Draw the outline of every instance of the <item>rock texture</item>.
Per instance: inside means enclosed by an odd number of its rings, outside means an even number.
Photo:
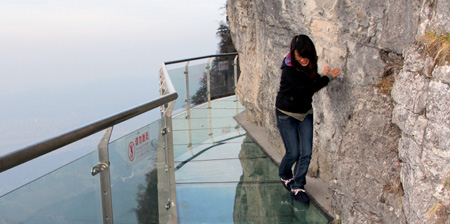
[[[397,102],[393,112],[393,122],[402,130],[402,134],[398,149],[398,154],[401,161],[401,182],[404,189],[403,206],[405,215],[408,221],[412,223],[423,219],[424,214],[428,213],[431,219],[439,223],[446,223],[450,221],[448,211],[450,207],[450,190],[449,186],[450,154],[450,66],[435,66],[431,58],[425,58],[419,47],[413,45],[405,47],[404,51],[405,61],[402,71],[396,77],[391,97]]]
[[[291,38],[300,33],[309,35],[316,45],[319,58],[319,69],[328,64],[342,69],[344,73],[315,95],[313,104],[315,120],[314,151],[309,174],[329,181],[334,194],[333,203],[336,215],[345,223],[408,223],[439,222],[448,218],[449,198],[448,179],[450,150],[450,89],[450,72],[448,66],[434,66],[431,59],[426,59],[425,54],[411,44],[428,29],[449,31],[450,27],[450,2],[434,0],[400,0],[374,1],[352,0],[281,0],[277,1],[227,0],[227,13],[234,43],[239,52],[241,72],[238,88],[240,98],[247,110],[249,119],[266,129],[271,137],[271,141],[283,154],[284,149],[275,124],[274,103],[279,84],[281,61],[288,51]],[[392,98],[379,91],[376,85],[393,73],[395,77]]]
[[[333,207],[342,212],[345,223],[405,223],[405,217],[403,213],[402,202],[403,191],[400,181],[400,172],[401,162],[398,156],[398,142],[401,133],[399,128],[391,122],[393,106],[389,96],[382,94],[379,90],[369,86],[360,90],[359,94],[360,98],[356,101],[352,116],[347,125],[342,138],[342,142],[337,152],[334,156],[333,177],[332,185],[333,195]]]

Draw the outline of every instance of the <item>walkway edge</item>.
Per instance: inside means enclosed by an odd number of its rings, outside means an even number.
[[[267,133],[263,127],[258,126],[251,122],[247,118],[247,111],[245,110],[233,117],[243,128],[252,139],[272,160],[278,164],[280,164],[283,155],[268,141],[268,137]],[[327,213],[326,215],[333,219],[334,217],[330,214],[333,214],[331,206],[331,202],[332,192],[329,188],[329,184],[323,180],[319,178],[315,178],[307,177],[307,183],[308,183],[305,187],[307,191],[312,196],[314,201]]]

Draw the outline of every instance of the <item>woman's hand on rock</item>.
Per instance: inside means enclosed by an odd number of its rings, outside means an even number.
[[[324,69],[323,72],[324,75],[330,74],[334,77],[336,77],[340,75],[341,74],[341,70],[337,68],[330,71],[330,68],[328,64]]]

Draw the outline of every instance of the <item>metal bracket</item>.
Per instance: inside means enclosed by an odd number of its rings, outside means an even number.
[[[91,169],[91,173],[93,177],[94,176],[103,171],[109,168],[109,164],[104,163],[100,163],[96,165]]]
[[[169,200],[165,207],[167,210],[171,208],[173,205],[174,207],[174,203],[170,200]]]

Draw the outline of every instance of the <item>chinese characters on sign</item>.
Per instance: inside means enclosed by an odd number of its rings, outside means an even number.
[[[229,69],[229,65],[228,61],[220,61],[218,65],[219,65],[219,71],[227,71]]]
[[[130,166],[137,162],[143,158],[150,154],[151,146],[149,136],[149,131],[147,130],[142,130],[142,129],[132,134],[127,137],[128,147],[127,146],[128,161],[127,161]]]

